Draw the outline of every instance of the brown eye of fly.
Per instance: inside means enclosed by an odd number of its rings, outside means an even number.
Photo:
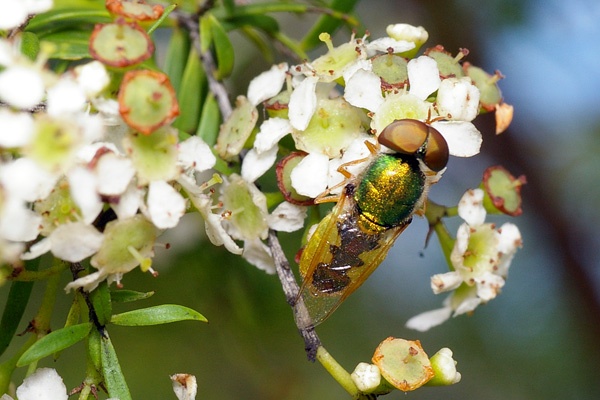
[[[403,119],[401,120],[396,120],[383,129],[378,138],[379,143],[395,151],[403,154],[414,155],[425,143],[429,134],[429,126],[420,121],[411,119]]]
[[[425,152],[423,159],[424,163],[432,170],[437,172],[446,167],[449,157],[449,149],[446,141],[439,131],[431,126],[427,126],[429,134],[428,137]]]

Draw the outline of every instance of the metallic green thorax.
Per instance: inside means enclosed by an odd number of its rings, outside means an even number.
[[[360,219],[359,224],[365,231],[380,232],[409,222],[417,204],[423,194],[425,183],[425,177],[419,167],[418,162],[414,157],[398,155],[383,155],[377,157],[367,168],[354,192],[354,199],[359,209]]]

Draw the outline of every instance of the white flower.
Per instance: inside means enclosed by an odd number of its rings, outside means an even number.
[[[407,24],[399,23],[401,24],[391,24],[386,27],[386,33],[392,38],[399,40],[404,40],[409,41],[415,43],[419,45],[427,41],[428,37],[428,32],[421,26],[417,27]]]
[[[323,154],[315,153],[311,153],[304,158],[294,169],[291,174],[292,185],[299,194],[314,198],[325,191],[328,183],[329,157]]]
[[[444,302],[444,308],[427,312],[412,318],[407,322],[407,327],[423,331],[440,324],[450,317],[473,311],[477,306],[495,298],[500,292],[505,283],[509,265],[516,251],[522,244],[520,232],[514,224],[506,223],[497,230],[492,223],[485,223],[485,210],[483,206],[483,189],[474,189],[466,192],[461,199],[458,206],[459,214],[465,221],[458,229],[456,241],[450,257],[454,271],[434,275],[431,279],[432,290],[437,294],[449,291],[454,291]]]
[[[380,86],[381,78],[373,72],[362,69],[359,69],[347,80],[344,92],[344,98],[351,104],[356,107],[364,108],[370,111],[374,112],[380,107],[384,100]]]

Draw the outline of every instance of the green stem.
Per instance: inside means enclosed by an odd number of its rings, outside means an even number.
[[[59,274],[67,268],[67,264],[62,262],[58,262],[50,267],[41,271],[21,270],[15,278],[10,278],[14,281],[27,282],[37,281],[49,278],[53,276],[59,276]]]
[[[50,326],[51,318],[54,308],[57,296],[57,293],[60,287],[61,278],[60,274],[54,274],[49,277],[40,308],[32,323],[34,329],[36,341],[38,340],[47,334],[50,330]],[[37,361],[30,364],[28,368],[27,375],[28,376],[34,372],[37,367]],[[65,264],[58,259],[54,259],[54,264],[51,268],[55,267],[59,264]]]
[[[445,226],[442,221],[438,221],[433,227],[435,231],[439,241],[447,263],[450,270],[455,270],[452,266],[450,255],[454,246],[455,240],[450,234]]]
[[[319,346],[317,350],[317,354],[316,358],[335,380],[354,398],[359,398],[360,394],[350,375],[327,351],[323,346]]]

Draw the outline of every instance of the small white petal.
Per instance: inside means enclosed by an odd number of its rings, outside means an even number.
[[[7,148],[11,148],[23,146],[29,143],[34,131],[34,121],[32,116],[30,113],[20,112],[15,112],[2,108],[0,111],[0,147]]]
[[[479,105],[480,93],[478,88],[472,84],[471,79],[467,77],[461,78],[451,78],[445,79],[441,82],[436,99],[436,102],[439,114],[445,116],[449,114],[452,120],[471,121],[479,114]]]
[[[118,202],[115,204],[111,204],[111,207],[115,212],[119,220],[127,219],[134,216],[143,203],[143,197],[145,193],[142,189],[138,188],[136,184],[132,181],[123,194],[119,198]]]
[[[251,81],[248,88],[247,98],[255,106],[264,101],[278,94],[281,90],[282,86],[285,81],[288,66],[285,62],[277,65],[273,65],[271,69],[260,74]]]
[[[74,80],[67,78],[61,78],[55,85],[48,89],[47,98],[47,111],[49,115],[57,116],[65,114],[72,114],[83,110],[86,105],[86,98],[82,89]]]
[[[291,179],[292,187],[300,194],[314,198],[326,190],[328,181],[328,170],[329,158],[325,155],[317,153],[311,153],[303,158],[297,166],[291,171]]]
[[[485,221],[486,215],[486,211],[483,205],[484,191],[478,188],[479,189],[470,189],[464,194],[458,204],[458,215],[472,227],[482,225]]]
[[[439,70],[437,66],[437,62],[432,58],[427,56],[421,56],[408,62],[407,66],[409,83],[410,86],[409,93],[416,96],[422,100],[426,100],[428,96],[439,88],[441,81],[439,74]]]
[[[185,167],[192,168],[198,172],[202,172],[211,168],[216,164],[216,158],[210,149],[210,148],[202,139],[197,136],[192,136],[178,145],[179,152],[178,154],[179,160]]]
[[[0,211],[0,237],[11,241],[20,242],[25,242],[34,240],[38,235],[42,221],[41,216],[26,207],[24,203],[17,199],[10,198],[5,200]]]
[[[16,107],[26,109],[31,108],[40,103],[44,95],[44,84],[41,76],[39,72],[32,69],[19,66],[12,66],[0,73],[0,99]]]
[[[93,61],[86,64],[75,67],[76,80],[88,98],[96,97],[110,82],[110,77],[107,72],[106,69],[102,63],[98,61]]]
[[[295,88],[290,97],[290,100],[288,104],[288,117],[291,124],[297,130],[302,131],[306,129],[317,107],[316,86],[319,78],[312,77],[307,77]]]
[[[56,181],[56,177],[50,174],[35,162],[29,158],[23,157],[4,165],[0,169],[0,182],[5,190],[11,195],[26,201],[31,202],[47,197],[52,190]]]
[[[73,289],[81,288],[86,291],[89,292],[93,290],[97,287],[99,283],[106,279],[108,274],[103,269],[98,271],[90,274],[77,279],[75,281],[71,282],[66,285],[65,290],[68,293]]]
[[[462,301],[456,308],[453,315],[455,317],[459,315],[473,311],[482,303],[481,299],[477,297],[469,297]]]
[[[353,74],[346,83],[344,94],[344,98],[351,104],[357,107],[364,108],[370,111],[375,112],[384,101],[384,100],[381,90],[381,81],[379,76],[372,72],[360,69]]]
[[[491,300],[497,296],[504,285],[506,281],[502,277],[490,272],[487,272],[477,279],[477,295],[481,300],[486,301]]]
[[[22,260],[31,260],[35,259],[51,250],[51,241],[48,237],[35,243],[30,247],[28,252],[23,254],[21,257]]]
[[[268,171],[275,162],[277,157],[278,148],[276,146],[260,154],[259,155],[255,149],[251,149],[244,158],[241,171],[241,175],[246,182],[254,182],[267,171]]]
[[[112,152],[108,152],[100,157],[97,162],[95,168],[95,172],[97,177],[98,187],[98,192],[104,195],[113,196],[122,194],[127,188],[135,174],[135,170],[132,161],[128,158],[126,158]]]
[[[23,382],[17,389],[16,393],[19,400],[67,400],[68,398],[66,387],[62,379],[54,369],[48,368],[38,368],[33,374],[26,378]]]
[[[307,208],[302,206],[295,205],[288,202],[280,203],[267,218],[267,222],[270,228],[277,231],[292,232],[302,228],[307,215]]]
[[[433,310],[422,313],[411,318],[406,322],[405,326],[410,329],[416,330],[422,332],[426,331],[433,327],[437,326],[449,319],[452,313],[452,310],[450,306],[442,308]]]
[[[79,262],[97,252],[101,245],[103,240],[103,234],[97,231],[93,226],[80,222],[61,224],[54,230],[50,236],[51,246],[51,250],[54,256],[60,259],[70,262]]]
[[[83,217],[83,223],[91,224],[102,210],[103,204],[96,188],[96,176],[88,168],[77,166],[67,172],[67,177],[72,198],[79,208]]]
[[[178,192],[170,185],[163,181],[155,181],[150,183],[148,193],[148,211],[151,220],[155,226],[161,229],[171,228],[175,227],[185,212],[186,204],[185,200],[182,195]]]
[[[271,274],[275,273],[275,266],[269,247],[264,244],[259,238],[252,240],[245,240],[242,256],[245,259],[251,264],[264,271],[267,273]]]
[[[28,11],[26,6],[22,2],[12,1],[6,1],[2,3],[2,13],[0,13],[0,30],[7,30],[15,28],[24,23],[28,16]]]
[[[263,152],[271,150],[283,137],[292,132],[292,127],[288,119],[276,117],[274,118],[269,118],[261,124],[260,129],[256,136],[254,143],[254,147],[259,154]]]
[[[390,37],[383,37],[372,41],[366,44],[367,51],[369,56],[373,55],[377,52],[387,53],[391,47],[393,53],[401,53],[412,49],[415,47],[415,43],[403,40],[397,40]]]
[[[522,244],[522,237],[519,228],[515,224],[511,223],[504,223],[499,230],[499,240],[497,248],[501,253],[507,254],[514,253]]]
[[[479,153],[482,141],[482,135],[471,122],[453,121],[440,121],[430,124],[435,128],[443,135],[448,145],[450,154],[459,157],[470,157]]]
[[[431,278],[431,287],[435,295],[444,292],[456,289],[462,284],[463,280],[460,274],[455,271],[451,271],[446,273],[433,275]]]

